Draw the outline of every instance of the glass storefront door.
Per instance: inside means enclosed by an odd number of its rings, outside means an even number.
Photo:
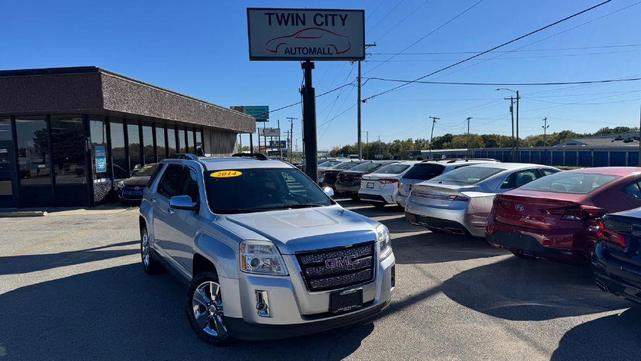
[[[16,179],[14,146],[10,119],[6,118],[0,118],[0,208],[12,207],[16,207],[15,188]]]
[[[53,202],[53,194],[50,163],[51,165],[47,119],[43,116],[41,117],[22,117],[16,118],[16,127],[18,155],[18,170],[20,201],[20,207],[28,207],[51,206]]]
[[[55,206],[77,206],[88,205],[86,162],[86,140],[82,118],[79,116],[75,117],[51,117],[51,140],[53,152],[53,168],[55,179],[55,197],[54,202]]]

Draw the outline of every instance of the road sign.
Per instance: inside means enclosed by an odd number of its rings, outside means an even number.
[[[304,9],[288,9],[248,8],[247,13],[250,60],[290,60],[294,61],[305,60],[363,60],[365,56],[364,21],[364,10]]]
[[[280,135],[280,129],[276,128],[259,128],[259,134],[260,136],[271,137],[279,137]]]
[[[244,113],[251,116],[255,118],[257,122],[265,122],[269,120],[269,106],[232,106],[231,109]]]

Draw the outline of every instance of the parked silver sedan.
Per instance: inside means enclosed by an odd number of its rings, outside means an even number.
[[[490,163],[469,166],[452,171],[413,186],[406,203],[405,214],[409,222],[413,224],[423,226],[431,230],[459,234],[469,234],[479,237],[484,237],[487,218],[491,210],[495,195],[521,186],[541,177],[558,172],[557,168],[543,165],[516,163]]]

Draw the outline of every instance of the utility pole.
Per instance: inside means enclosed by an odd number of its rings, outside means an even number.
[[[290,123],[290,127],[288,140],[289,156],[289,161],[292,162],[293,150],[293,121],[297,119],[296,117],[286,117],[286,118]]]
[[[470,120],[473,118],[468,116],[466,119],[467,121],[467,137],[466,141],[467,145],[467,150],[466,152],[468,155],[469,158],[470,142]]]
[[[361,93],[362,85],[362,65],[360,59],[357,63],[358,70],[357,81],[357,131],[358,135],[357,140],[357,147],[358,151],[359,159],[363,159],[362,136],[362,119],[361,121],[362,112],[361,108],[362,104],[362,91]],[[376,46],[376,43],[370,44],[365,44],[365,48]]]
[[[430,137],[429,152],[430,159],[432,159],[432,144],[434,129],[437,120],[440,120],[440,118],[433,116],[428,117],[432,120],[432,124]]]
[[[520,91],[516,90],[516,154],[518,154],[519,155],[518,160],[521,160],[520,159],[519,146],[519,105],[520,97],[519,92]],[[514,156],[512,161],[517,161],[517,160]]]
[[[639,155],[637,165],[640,166],[641,166],[641,107],[640,105],[639,122]]]
[[[547,134],[547,130],[549,127],[549,125],[547,123],[547,117],[544,117],[543,119],[544,125],[542,127],[544,131],[543,142],[545,147],[547,146],[546,139]]]
[[[279,118],[277,121],[277,127],[279,132],[278,137],[278,143],[279,157],[281,161],[283,159],[282,155],[281,138],[280,120]]]
[[[513,148],[512,156],[514,160],[516,142],[515,141],[515,133],[514,112],[514,97],[510,97],[508,98],[504,98],[504,100],[510,100],[510,105],[509,109],[511,117],[512,143],[512,150]]]

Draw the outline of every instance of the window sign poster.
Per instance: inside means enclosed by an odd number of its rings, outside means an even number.
[[[96,173],[104,173],[107,171],[106,156],[106,150],[104,145],[95,145],[94,153],[95,155],[95,163]]]

